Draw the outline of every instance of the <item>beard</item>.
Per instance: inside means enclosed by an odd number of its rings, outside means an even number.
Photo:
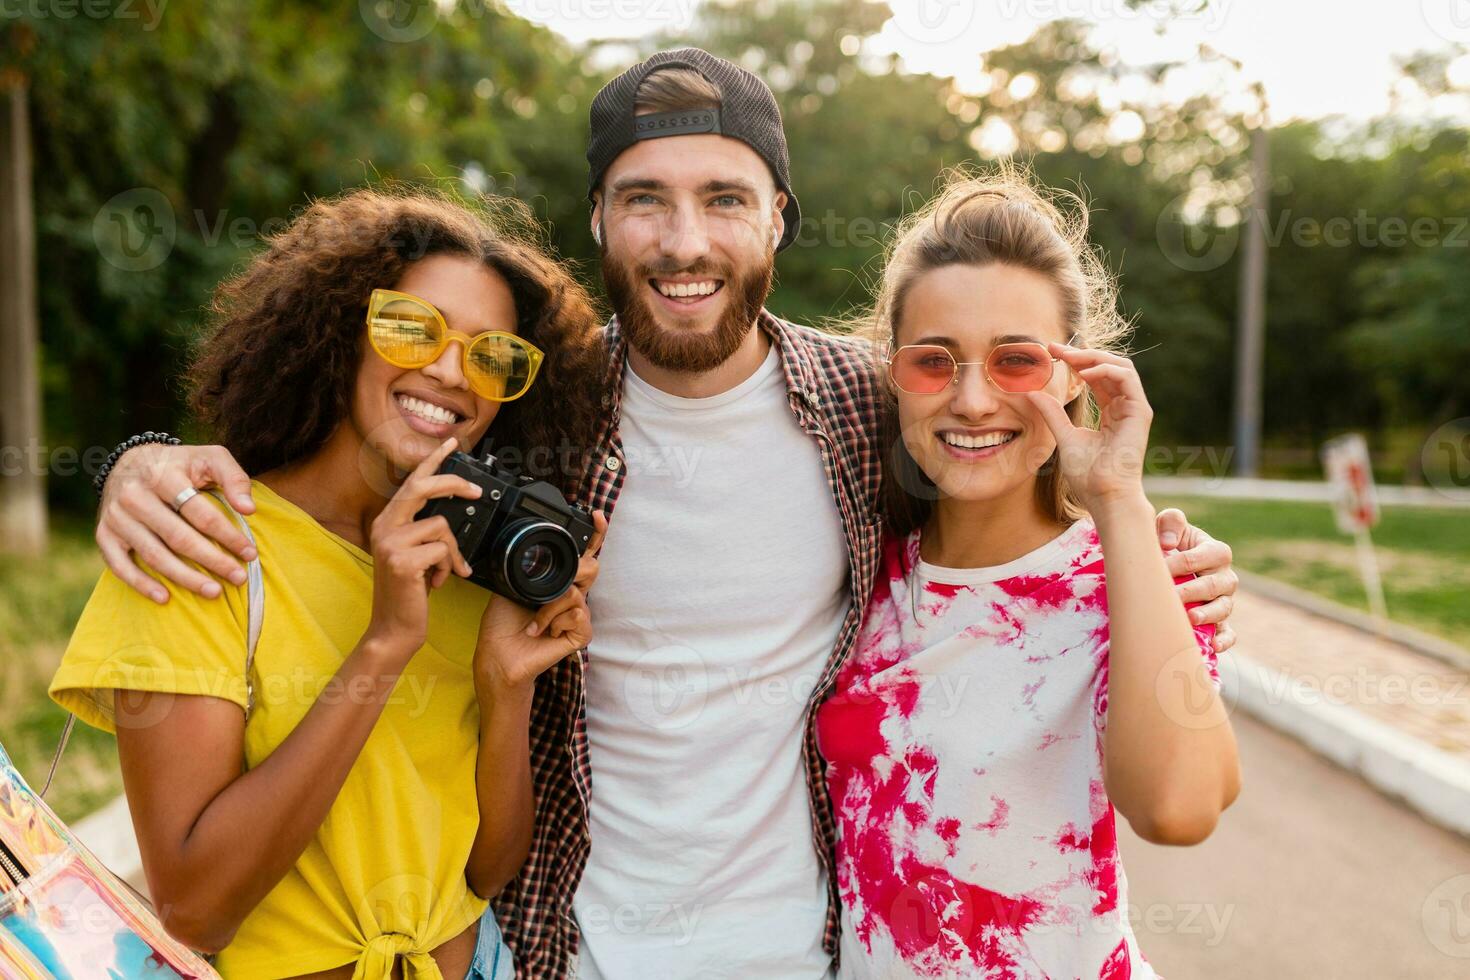
[[[735,353],[758,317],[773,285],[774,255],[767,255],[738,275],[733,268],[722,268],[703,259],[683,269],[665,261],[652,266],[622,262],[603,248],[601,271],[609,299],[628,343],[657,368],[686,373],[705,373],[718,367]],[[682,329],[661,324],[645,292],[649,279],[672,274],[702,275],[722,280],[721,292],[729,295],[724,310],[711,330]]]

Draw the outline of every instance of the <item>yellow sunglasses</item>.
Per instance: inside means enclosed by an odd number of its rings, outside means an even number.
[[[472,337],[448,327],[442,315],[431,303],[410,294],[377,288],[371,293],[366,320],[370,344],[379,355],[395,366],[408,369],[425,367],[439,358],[450,342],[459,341],[463,352],[463,371],[470,388],[485,399],[500,402],[515,400],[528,391],[545,356],[534,344],[514,334],[501,331],[487,331]]]

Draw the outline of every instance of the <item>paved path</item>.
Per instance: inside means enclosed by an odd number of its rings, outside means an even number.
[[[1239,978],[1326,978],[1333,980],[1470,979],[1470,840],[1441,828],[1295,741],[1237,710],[1232,713],[1244,770],[1244,792],[1211,839],[1195,849],[1172,849],[1149,846],[1120,826],[1137,932],[1144,951],[1166,980],[1235,980]],[[1470,765],[1470,679],[1464,671],[1379,637],[1329,621],[1255,593],[1242,592],[1233,621],[1240,637],[1238,649],[1252,660],[1305,683],[1322,701],[1350,708]]]
[[[1398,643],[1311,614],[1253,592],[1241,590],[1232,622],[1240,638],[1239,646],[1254,662],[1307,682],[1324,703],[1350,707],[1470,764],[1470,673]]]
[[[1248,718],[1234,718],[1245,776],[1243,792],[1208,842],[1191,849],[1160,848],[1140,841],[1119,821],[1137,934],[1144,952],[1166,980],[1444,980],[1470,978],[1470,841],[1438,828],[1289,739]]]

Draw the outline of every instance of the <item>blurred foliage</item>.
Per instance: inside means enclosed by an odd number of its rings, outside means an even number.
[[[167,7],[150,30],[147,4],[113,4],[142,18],[25,16],[0,22],[0,58],[31,82],[48,439],[55,445],[108,446],[134,430],[181,427],[178,373],[212,287],[309,199],[380,178],[439,181],[526,198],[549,227],[550,240],[596,286],[584,193],[586,114],[592,95],[613,72],[654,49],[692,42],[738,61],[769,80],[783,106],[805,222],[797,246],[782,254],[772,309],[799,321],[842,315],[866,300],[887,225],[930,193],[944,168],[1013,150],[1047,183],[1083,192],[1095,209],[1093,235],[1123,279],[1122,302],[1139,327],[1133,346],[1156,407],[1156,445],[1228,445],[1242,217],[1249,197],[1248,131],[1261,123],[1259,99],[1234,63],[1205,48],[1184,64],[1123,65],[1076,21],[1053,22],[1022,43],[985,54],[980,86],[903,71],[869,42],[889,17],[888,5],[862,0],[705,0],[687,34],[581,47],[513,15],[499,0],[425,4],[339,0],[219,0]],[[1267,448],[1312,446],[1343,429],[1365,429],[1398,473],[1417,474],[1417,443],[1400,435],[1470,414],[1470,284],[1465,276],[1470,212],[1470,137],[1462,123],[1400,114],[1365,125],[1299,122],[1272,128],[1265,420]],[[137,272],[115,258],[150,212],[135,205],[148,190],[160,194],[176,227],[167,260]],[[1444,93],[1451,49],[1406,60],[1403,83],[1429,96]],[[86,479],[52,479],[56,502],[88,508]],[[407,10],[438,17],[422,37],[393,18]],[[1394,236],[1390,225],[1423,219],[1424,234]],[[1180,98],[1177,72],[1210,82]]]
[[[348,0],[307,4],[270,0],[220,0],[207,4],[169,5],[150,30],[138,15],[148,4],[114,3],[115,18],[39,16],[1,22],[0,54],[29,78],[32,109],[45,403],[48,437],[53,445],[110,446],[132,430],[179,428],[182,396],[176,381],[213,287],[309,200],[382,177],[443,182],[460,178],[473,162],[485,189],[526,197],[558,232],[580,221],[581,157],[587,105],[603,79],[582,70],[578,56],[555,35],[484,2],[448,12],[428,35],[413,43],[383,40],[383,22],[364,15],[371,6]],[[86,479],[52,479],[52,495],[67,505],[88,506]],[[168,257],[148,269],[130,261],[150,241]]]

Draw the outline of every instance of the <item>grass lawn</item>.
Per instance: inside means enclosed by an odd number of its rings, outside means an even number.
[[[67,715],[46,696],[46,690],[74,625],[103,567],[88,526],[73,523],[54,528],[49,552],[42,557],[25,559],[0,554],[0,741],[33,788],[40,790]],[[78,819],[110,800],[122,790],[114,737],[78,723],[47,801],[65,821]]]
[[[1326,504],[1157,495],[1150,498],[1157,507],[1180,507],[1192,522],[1231,544],[1237,567],[1275,578],[1346,605],[1367,611],[1368,604],[1359,574],[1354,539],[1338,531],[1330,507]],[[1390,618],[1470,647],[1470,510],[1384,506],[1380,524],[1372,531]]]

